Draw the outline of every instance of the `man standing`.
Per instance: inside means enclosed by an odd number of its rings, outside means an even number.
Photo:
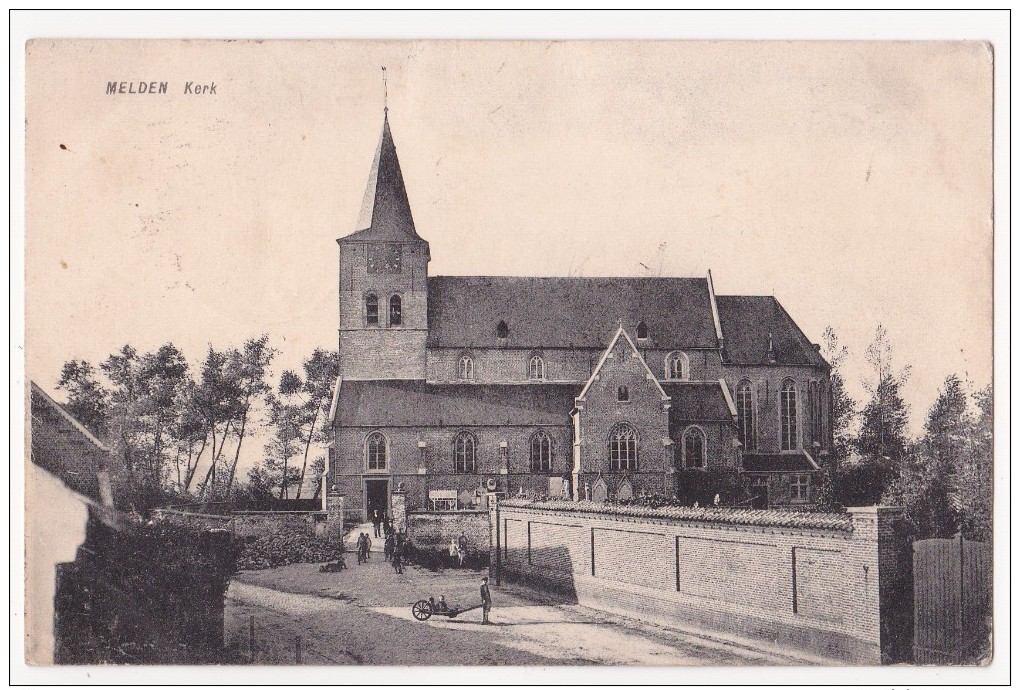
[[[380,530],[382,519],[378,510],[373,510],[372,521],[374,528],[374,536],[379,539],[380,535]]]
[[[482,621],[483,624],[490,624],[489,617],[489,612],[492,606],[491,596],[488,584],[488,577],[483,577],[481,582],[480,593],[482,601],[483,620]]]

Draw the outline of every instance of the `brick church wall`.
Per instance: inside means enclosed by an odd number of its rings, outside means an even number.
[[[501,581],[510,580],[559,588],[573,593],[582,605],[677,628],[708,631],[791,648],[806,654],[852,664],[877,664],[888,661],[897,620],[905,609],[891,595],[893,587],[885,583],[902,582],[910,572],[905,560],[894,556],[910,546],[895,536],[900,509],[871,507],[851,510],[850,514],[792,514],[776,511],[746,511],[602,507],[589,503],[533,503],[511,500],[502,502],[489,513],[493,531],[492,574]]]
[[[496,480],[501,491],[517,492],[523,488],[531,497],[548,491],[549,477],[561,477],[572,470],[572,429],[566,421],[563,426],[408,427],[387,427],[383,428],[341,427],[336,430],[336,437],[332,448],[330,485],[336,484],[352,509],[365,509],[363,479],[389,479],[391,492],[403,481],[409,511],[426,509],[429,490],[472,491],[491,478]],[[466,430],[475,436],[477,472],[468,474],[454,473],[453,445],[456,434]],[[540,427],[549,435],[553,444],[552,469],[548,472],[532,472],[530,468],[530,439]],[[366,469],[365,440],[371,432],[381,430],[389,441],[387,469],[380,471]],[[500,454],[500,444],[506,441],[509,474]],[[419,469],[423,462],[427,473],[421,474]],[[418,445],[419,441],[425,441],[424,452]]]

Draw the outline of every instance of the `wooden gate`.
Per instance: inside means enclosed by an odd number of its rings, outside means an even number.
[[[991,547],[984,543],[968,541],[958,535],[953,539],[933,539],[917,541],[913,543],[914,600],[914,662],[918,664],[950,664],[973,663],[990,652],[991,610]]]

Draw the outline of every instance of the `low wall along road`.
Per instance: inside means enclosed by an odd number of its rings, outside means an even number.
[[[889,631],[899,629],[894,622],[911,610],[899,600],[904,582],[909,582],[909,547],[898,532],[901,510],[894,508],[856,508],[845,514],[600,505],[587,502],[505,500],[489,511],[492,534],[491,566],[494,577],[569,591],[582,605],[674,627],[708,631],[790,647],[845,663],[876,664],[891,661]]]

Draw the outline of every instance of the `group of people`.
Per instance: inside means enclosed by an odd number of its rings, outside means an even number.
[[[459,567],[463,567],[468,554],[468,539],[463,531],[458,539],[451,538],[449,549],[449,555],[452,561],[456,563]]]

